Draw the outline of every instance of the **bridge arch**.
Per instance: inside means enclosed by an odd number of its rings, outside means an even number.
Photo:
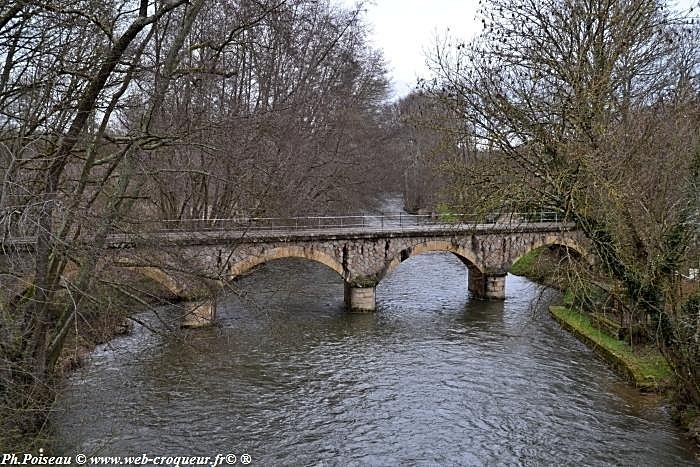
[[[185,291],[183,287],[171,276],[161,269],[156,267],[147,266],[145,267],[133,267],[133,269],[148,278],[154,281],[162,286],[176,297],[182,297]]]
[[[583,258],[590,262],[591,260],[586,249],[578,242],[575,239],[557,235],[549,235],[538,239],[528,245],[511,258],[510,267],[524,256],[533,251],[546,246],[560,246],[573,251]]]
[[[480,273],[484,273],[485,269],[477,259],[473,251],[460,245],[454,243],[448,240],[440,241],[433,240],[419,243],[401,251],[388,262],[378,278],[379,281],[384,277],[390,274],[404,261],[414,256],[430,252],[447,252],[452,253],[456,256],[467,266],[470,271],[476,270]]]
[[[121,267],[127,268],[153,281],[162,287],[174,296],[180,298],[184,298],[186,295],[186,288],[173,277],[159,267],[151,266],[145,266],[125,265]]]
[[[345,280],[345,276],[342,263],[336,258],[325,252],[317,248],[296,246],[290,245],[291,246],[277,247],[264,250],[256,254],[252,254],[244,259],[237,262],[232,265],[229,270],[227,279],[230,281],[259,265],[276,259],[293,258],[301,258],[311,260],[325,265],[338,273]]]

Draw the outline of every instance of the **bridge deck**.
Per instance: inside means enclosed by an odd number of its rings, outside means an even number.
[[[575,224],[555,221],[523,221],[529,217],[511,215],[508,219],[516,219],[509,222],[476,223],[472,222],[437,222],[433,217],[413,215],[384,215],[380,216],[349,216],[298,218],[281,219],[277,218],[255,219],[244,222],[238,219],[160,221],[156,223],[145,223],[138,226],[146,231],[114,233],[107,237],[106,248],[128,248],[147,245],[168,244],[182,245],[205,244],[252,243],[270,241],[296,241],[313,239],[322,240],[332,239],[385,238],[421,236],[443,236],[524,232],[558,232],[574,230]],[[10,238],[1,242],[1,248],[31,248],[37,239],[32,236]],[[87,237],[86,244],[91,241]]]
[[[420,236],[453,236],[457,234],[469,235],[487,233],[538,232],[559,232],[572,230],[576,225],[568,223],[522,223],[520,224],[481,224],[467,225],[439,224],[396,227],[386,226],[382,228],[372,227],[344,227],[316,229],[306,229],[232,230],[170,231],[135,236],[131,234],[117,234],[110,236],[108,242],[112,248],[126,247],[133,242],[140,244],[147,242],[165,242],[177,244],[218,243],[253,243],[269,241],[295,241],[307,239],[332,240],[367,238],[386,238]]]

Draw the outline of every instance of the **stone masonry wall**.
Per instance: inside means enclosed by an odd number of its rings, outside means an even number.
[[[531,250],[545,245],[562,244],[583,253],[586,244],[577,232],[567,231],[560,232],[529,230],[516,231],[491,231],[471,233],[457,232],[409,232],[393,233],[375,232],[356,234],[300,234],[281,237],[267,237],[255,236],[224,240],[211,238],[196,244],[162,245],[141,250],[120,253],[122,259],[126,256],[131,263],[151,267],[157,265],[178,284],[196,281],[199,288],[219,286],[267,261],[289,257],[302,257],[322,263],[334,270],[348,283],[361,287],[372,287],[401,263],[412,256],[429,251],[447,251],[456,254],[470,267],[470,271],[478,271],[487,276],[503,276],[517,259]]]

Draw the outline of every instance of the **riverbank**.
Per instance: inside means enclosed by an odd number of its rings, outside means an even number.
[[[575,310],[567,306],[549,306],[549,313],[561,326],[590,348],[597,355],[606,362],[620,375],[642,392],[648,393],[652,392],[669,395],[672,388],[673,374],[671,369],[662,355],[656,349],[649,346],[634,350],[628,343],[610,336],[598,328],[594,326],[587,314]],[[700,447],[700,414],[696,409],[690,408],[685,410],[674,409],[672,416],[676,422],[688,432],[688,436]]]
[[[658,393],[670,397],[673,383],[673,371],[656,347],[652,345],[639,345],[633,348],[629,343],[606,333],[600,323],[594,323],[588,314],[573,308],[571,298],[563,286],[553,279],[553,263],[545,258],[541,251],[533,250],[513,265],[511,273],[525,277],[548,286],[558,288],[564,291],[563,304],[548,307],[550,315],[564,329],[569,332],[586,345],[600,358],[608,364],[612,369],[636,388],[645,393]],[[683,410],[674,408],[673,419],[688,432],[690,438],[694,440],[700,449],[700,412],[692,408]]]
[[[159,284],[149,278],[129,271],[119,271],[123,284],[118,287],[103,283],[97,284],[93,291],[94,302],[103,308],[98,312],[82,314],[76,318],[75,331],[68,335],[57,364],[57,373],[64,375],[84,366],[90,356],[97,346],[109,342],[115,338],[130,334],[133,328],[134,322],[131,316],[146,309],[180,302],[182,300],[173,295]]]
[[[575,309],[572,305],[572,299],[561,284],[553,278],[553,270],[560,258],[549,259],[541,250],[533,250],[516,262],[511,269],[511,273],[525,277],[548,286],[558,288],[564,292],[563,304],[559,306],[549,306],[549,313],[559,324],[585,344],[612,367],[617,373],[643,392],[663,392],[670,387],[672,376],[671,370],[663,357],[654,346],[646,345],[633,347],[627,342],[607,333],[600,323],[594,323],[588,313]]]
[[[600,357],[637,388],[643,392],[662,392],[669,388],[672,380],[672,371],[662,356],[657,350],[647,347],[636,351],[627,343],[610,336],[603,331],[595,327],[587,315],[566,306],[550,306],[549,311],[551,316],[565,329],[571,333],[590,348]]]

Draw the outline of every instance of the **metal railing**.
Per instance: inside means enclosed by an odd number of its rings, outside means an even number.
[[[190,219],[139,221],[130,224],[130,230],[145,232],[194,232],[217,231],[305,231],[352,230],[374,231],[416,229],[422,227],[432,227],[454,228],[481,225],[517,225],[539,223],[559,223],[561,219],[557,212],[512,213],[493,215],[460,214],[454,213],[436,215],[426,214],[408,214],[399,212],[395,213],[365,214],[334,216],[272,217],[246,217],[203,219]]]

